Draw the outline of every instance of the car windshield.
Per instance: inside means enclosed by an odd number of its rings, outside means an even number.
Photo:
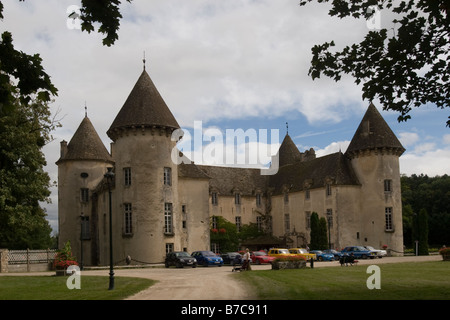
[[[174,254],[178,257],[190,257],[189,253],[185,252],[178,252]]]
[[[262,252],[254,252],[253,254],[256,256],[265,256],[266,254]]]
[[[279,254],[289,254],[289,251],[286,249],[280,249],[279,252]]]
[[[202,252],[203,256],[216,256],[216,254],[211,251],[206,251]]]
[[[305,249],[299,249],[299,252],[302,253],[307,253],[309,252]]]

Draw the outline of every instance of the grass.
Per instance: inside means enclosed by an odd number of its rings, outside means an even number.
[[[368,290],[366,281],[373,273],[367,273],[367,265],[348,267],[328,267],[287,270],[271,270],[244,272],[236,275],[239,279],[247,282],[258,295],[258,299],[265,300],[450,300],[450,263],[443,261],[429,262],[386,264],[379,265],[381,276],[381,289]]]
[[[147,279],[127,277],[115,277],[115,286],[114,290],[108,290],[109,284],[109,276],[81,276],[80,289],[75,289],[69,290],[66,284],[68,277],[46,276],[0,276],[0,300],[121,300],[153,285],[156,281]]]

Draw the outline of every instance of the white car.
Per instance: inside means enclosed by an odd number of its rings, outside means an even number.
[[[377,252],[376,253],[378,258],[383,258],[381,257],[387,256],[387,251],[385,250],[376,249],[371,246],[363,246],[367,249],[371,251]]]

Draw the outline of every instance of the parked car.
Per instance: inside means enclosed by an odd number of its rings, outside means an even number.
[[[237,252],[228,252],[221,255],[224,264],[230,264],[233,266],[242,264],[242,256]]]
[[[278,257],[291,256],[295,256],[295,255],[290,253],[288,249],[280,248],[273,248],[269,250],[268,255],[269,256],[277,258]]]
[[[334,249],[327,249],[322,251],[325,253],[333,254],[335,259],[335,260],[339,260],[340,258],[340,257],[344,254]]]
[[[374,251],[377,253],[377,257],[380,258],[381,258],[385,256],[387,256],[387,252],[386,250],[376,249],[375,249],[371,246],[364,246],[365,248],[369,250]]]
[[[321,261],[331,261],[335,260],[335,259],[334,255],[330,253],[326,253],[322,251],[318,250],[311,250],[310,253],[312,253],[316,255],[316,260]]]
[[[165,262],[165,267],[168,268],[172,265],[177,267],[178,268],[182,268],[185,266],[190,266],[194,268],[197,266],[197,260],[186,252],[180,251],[182,252],[171,252],[166,255]]]
[[[317,259],[316,255],[313,253],[309,253],[307,249],[301,248],[292,248],[288,251],[292,254],[299,255],[304,257],[308,260],[314,259],[315,260]]]
[[[352,255],[352,253],[355,258],[367,259],[368,258],[374,259],[373,258],[377,257],[377,253],[374,251],[369,250],[362,246],[349,246],[344,248],[341,252],[346,255]]]
[[[224,262],[222,258],[211,251],[196,251],[192,253],[192,257],[196,258],[198,264],[201,265],[205,266],[214,265],[222,266]]]
[[[274,259],[275,261],[275,257],[269,256],[264,252],[262,251],[251,252],[251,257],[252,263],[257,264],[264,264],[271,263]]]

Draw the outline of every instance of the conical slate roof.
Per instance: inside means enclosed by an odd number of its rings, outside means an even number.
[[[167,128],[176,129],[180,127],[176,120],[163,99],[154,84],[147,72],[144,70],[140,76],[124,104],[112,124],[107,133],[112,140],[115,140],[114,132],[121,129],[149,127]]]
[[[354,135],[346,152],[349,156],[363,150],[372,150],[386,148],[393,149],[401,155],[405,150],[401,143],[383,118],[375,106],[371,103],[366,112],[359,126]]]
[[[278,151],[279,161],[279,166],[281,167],[285,165],[292,164],[293,164],[298,161],[301,161],[301,154],[297,147],[288,134],[287,133]]]
[[[90,120],[87,116],[81,121],[81,123],[67,146],[67,152],[59,159],[57,163],[68,160],[95,160],[100,161],[113,162],[111,156],[105,147]]]

